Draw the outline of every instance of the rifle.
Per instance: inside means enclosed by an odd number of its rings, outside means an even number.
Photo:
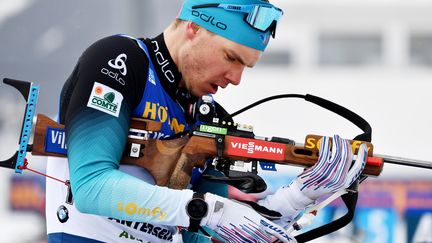
[[[157,185],[178,189],[186,188],[189,183],[193,167],[204,167],[209,160],[214,158],[212,165],[225,175],[221,177],[207,176],[207,179],[223,181],[247,193],[263,192],[266,188],[266,183],[257,173],[258,161],[267,166],[274,166],[274,163],[308,167],[314,165],[318,159],[320,135],[307,135],[304,145],[297,144],[291,139],[276,137],[268,138],[256,136],[251,126],[238,124],[228,120],[234,116],[254,106],[273,99],[284,98],[302,98],[339,114],[355,124],[365,132],[350,141],[354,153],[357,153],[360,143],[366,143],[368,148],[368,156],[362,179],[363,180],[368,176],[379,176],[383,169],[384,163],[394,163],[432,169],[432,164],[427,162],[377,155],[373,153],[373,146],[370,142],[372,128],[363,118],[345,108],[327,100],[311,95],[281,95],[267,98],[257,102],[239,111],[221,119],[216,118],[214,104],[210,97],[206,97],[197,102],[194,112],[194,117],[202,124],[176,138],[164,140],[149,139],[151,133],[159,131],[161,124],[155,121],[137,118],[132,118],[126,148],[121,160],[121,164],[133,164],[147,169],[153,176]],[[9,79],[4,79],[4,83],[8,84],[18,89],[26,99],[27,103],[21,134],[19,149],[10,159],[0,162],[0,167],[12,168],[18,173],[23,173],[25,153],[29,152],[33,155],[66,157],[67,147],[64,143],[65,133],[64,126],[41,114],[37,114],[33,144],[28,144],[31,133],[33,118],[39,90],[38,86],[28,82]],[[358,191],[354,189],[342,197],[349,210],[348,214],[334,222],[296,237],[298,241],[305,242],[341,228],[350,222],[354,214]],[[239,164],[248,165],[248,169],[244,171],[238,171],[233,168]],[[55,139],[61,137],[61,140]]]
[[[216,168],[228,176],[220,180],[227,180],[241,190],[247,193],[257,193],[266,190],[265,182],[256,174],[256,161],[270,160],[280,164],[286,164],[307,167],[314,165],[318,159],[318,144],[321,136],[313,135],[307,135],[305,147],[295,145],[294,141],[283,138],[259,138],[253,135],[252,130],[246,131],[246,126],[233,123],[226,123],[221,126],[211,125],[201,125],[192,130],[187,134],[178,138],[165,140],[149,139],[148,133],[159,131],[161,124],[154,121],[137,118],[131,119],[130,133],[125,152],[121,160],[121,164],[130,164],[139,166],[148,170],[154,178],[157,185],[169,187],[175,189],[183,189],[187,187],[194,167],[203,168],[209,159],[217,157]],[[37,114],[35,133],[31,155],[66,157],[66,150],[56,150],[51,148],[57,144],[52,138],[57,137],[64,137],[64,125],[59,124],[42,114]],[[383,158],[373,157],[373,145],[366,141],[369,156],[363,174],[369,176],[379,176],[383,168]],[[254,172],[239,172],[230,170],[230,166],[234,165],[234,161],[248,161],[255,164]],[[356,154],[361,141],[350,140]]]

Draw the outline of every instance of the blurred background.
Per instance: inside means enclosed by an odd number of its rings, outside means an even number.
[[[286,12],[277,29],[276,39],[272,40],[260,63],[256,67],[245,72],[240,86],[220,91],[216,98],[230,113],[260,99],[272,95],[285,93],[314,94],[343,105],[359,114],[372,125],[374,153],[431,161],[432,113],[432,17],[432,0],[272,0]],[[37,111],[54,117],[57,112],[58,93],[82,52],[93,42],[108,35],[123,33],[138,37],[152,37],[160,33],[177,14],[181,0],[122,0],[65,1],[61,0],[0,0],[0,78],[11,78],[36,82],[41,88]],[[342,230],[313,242],[432,242],[432,171],[386,164],[380,178],[369,178],[362,184],[357,214],[352,223]],[[267,103],[236,117],[236,122],[252,124],[257,135],[286,137],[302,143],[307,134],[340,135],[346,138],[353,138],[361,131],[342,118],[302,100],[280,100]],[[16,175],[10,170],[0,168],[0,242],[45,242],[44,208],[45,178],[26,171],[24,175]],[[11,157],[18,148],[18,139],[25,104],[20,94],[15,89],[0,83],[0,161]],[[317,224],[337,218],[344,211],[336,203],[319,214]],[[298,173],[301,169],[285,166],[276,177],[278,183],[284,183]],[[29,157],[31,168],[44,171],[44,158]]]

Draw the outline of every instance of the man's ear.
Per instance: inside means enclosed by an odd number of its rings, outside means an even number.
[[[187,22],[186,28],[186,32],[187,36],[189,39],[193,39],[199,32],[201,28],[201,27],[193,22]]]

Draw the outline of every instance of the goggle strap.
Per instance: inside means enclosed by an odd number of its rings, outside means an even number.
[[[192,6],[192,9],[207,8],[215,7],[219,7],[220,4],[216,3],[211,3],[207,4],[203,4],[197,5]]]

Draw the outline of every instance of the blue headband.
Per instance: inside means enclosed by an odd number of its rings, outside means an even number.
[[[237,43],[262,51],[264,51],[272,34],[274,35],[276,24],[282,14],[282,10],[265,1],[257,0],[185,0],[179,15],[177,19],[191,21],[212,32]]]

